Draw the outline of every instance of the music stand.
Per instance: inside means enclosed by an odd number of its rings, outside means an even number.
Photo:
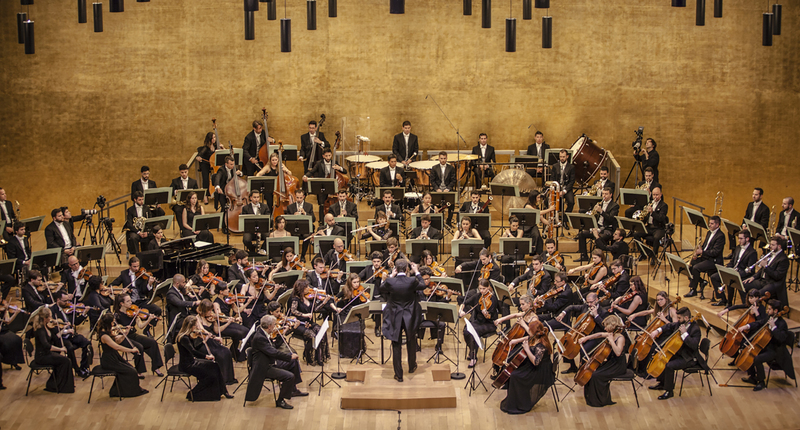
[[[498,299],[500,303],[508,301],[507,303],[511,303],[511,296],[510,289],[504,284],[494,280],[490,280],[490,282]]]
[[[154,188],[148,189],[143,191],[144,197],[144,204],[147,206],[159,206],[162,204],[167,204],[169,201],[171,195],[172,197],[173,189],[170,187],[160,187],[158,188]]]
[[[6,260],[0,260],[0,274],[9,276],[13,276],[16,268],[17,259],[8,259]]]
[[[570,224],[573,228],[577,228],[577,230],[586,230],[597,229],[598,227],[596,218],[592,215],[590,215],[583,213],[566,213],[567,218]]]
[[[388,219],[388,226],[389,228],[392,232],[395,238],[396,237],[399,241],[400,236],[399,225],[399,220]],[[368,226],[371,226],[375,224],[375,219],[370,219],[366,222]]]
[[[378,251],[382,253],[387,249],[386,240],[371,240],[366,242],[367,255],[371,255],[374,252]]]
[[[177,190],[173,190],[173,195],[177,195],[177,199],[179,203],[185,202],[188,197],[189,193],[195,192],[199,197],[204,196],[207,190],[203,189],[181,189]]]
[[[615,216],[618,222],[618,226],[631,234],[640,233],[645,235],[647,234],[647,230],[645,225],[642,221],[634,219],[621,216]]]
[[[307,237],[312,231],[312,219],[311,215],[283,215],[286,222],[285,228],[292,236],[299,237]]]
[[[454,245],[456,249],[455,257],[473,260],[477,258],[484,246],[483,240],[479,239],[461,239],[457,240],[453,240],[451,246],[451,250]]]
[[[338,190],[338,184],[336,180],[332,178],[309,178],[308,183],[309,193],[319,196],[321,195],[325,197],[337,194]],[[323,205],[325,201],[322,201],[317,203],[319,206]]]
[[[277,176],[249,176],[247,180],[247,188],[248,192],[252,192],[254,190],[258,190],[261,194],[262,200],[266,194],[272,195],[273,192],[277,190]]]
[[[298,152],[297,145],[289,145],[283,144],[283,152],[282,157],[283,161],[298,161]],[[279,145],[273,144],[269,144],[268,149],[269,155],[278,151]]]
[[[427,307],[425,315],[425,320],[433,322],[438,331],[440,328],[438,324],[442,322],[448,324],[458,322],[458,309],[454,304],[426,301]],[[449,361],[454,364],[457,364],[455,362],[440,350],[436,350],[434,353],[426,362],[433,360],[436,364],[440,364],[440,356],[444,357],[445,361]]]
[[[351,307],[344,322],[339,326],[358,321],[360,329],[360,349],[357,355],[351,361],[351,363],[356,362],[359,364],[364,364],[364,358],[366,355],[367,361],[375,364],[379,364],[366,352],[365,335],[365,320],[370,314],[370,304],[368,302]]]
[[[465,296],[464,283],[461,279],[449,277],[430,277],[430,283],[435,285],[440,284],[446,287],[451,290],[458,292],[463,296]]]
[[[262,234],[267,237],[272,228],[272,217],[269,215],[239,215],[239,230],[245,233],[249,233],[255,235]]]
[[[28,265],[28,270],[33,270],[34,266],[37,266],[43,269],[46,273],[48,269],[59,267],[61,263],[61,256],[63,252],[63,248],[51,248],[32,252],[30,258]]]
[[[695,226],[695,240],[695,245],[700,234],[698,229],[702,228],[708,230],[709,228],[707,221],[704,215],[700,212],[685,206],[681,206],[689,219],[690,223]]]
[[[538,156],[534,155],[521,154],[515,156],[513,155],[511,156],[512,160],[511,162],[515,163],[522,164],[525,171],[533,176],[535,172],[536,166],[538,164],[539,160]]]
[[[390,190],[392,193],[392,197],[395,202],[399,202],[403,200],[405,191],[405,187],[376,187],[375,192],[375,199],[376,197],[375,205],[380,205],[382,201],[383,193],[386,190]]]
[[[411,215],[411,223],[412,229],[419,227],[421,224],[421,217],[428,215],[431,220],[430,226],[440,231],[443,235],[444,216],[442,213],[438,213],[424,214],[418,213]]]
[[[196,236],[191,236],[189,237],[178,238],[171,241],[165,242],[160,245],[161,250],[167,251],[176,252],[188,249],[194,248],[194,242],[193,238]]]
[[[352,231],[356,229],[356,217],[347,217],[339,216],[334,218],[336,224],[340,226],[344,229],[345,233],[344,235],[345,239],[345,244],[347,248],[350,248],[351,241],[352,235]]]
[[[642,190],[634,188],[620,188],[619,192],[620,200],[620,204],[627,205],[633,207],[643,207],[649,202],[650,196],[648,190]]]
[[[105,245],[96,245],[92,246],[85,246],[77,247],[74,254],[82,266],[86,267],[91,261],[98,261],[102,260],[105,254]]]
[[[459,224],[464,216],[468,216],[472,222],[472,227],[479,231],[486,231],[490,230],[491,222],[491,213],[459,213]],[[481,242],[482,244],[483,242],[482,237]]]
[[[345,244],[347,239],[343,236],[317,236],[314,240],[314,249],[316,253],[325,256],[329,250],[333,248],[333,243],[337,238],[342,240]]]
[[[735,288],[741,290],[742,296],[746,296],[746,291],[741,278],[740,274],[737,270],[721,265],[716,265],[717,271],[720,278],[721,285]],[[735,301],[735,293],[729,299],[732,305]]]
[[[638,240],[634,238],[633,242],[635,246],[639,251],[641,255],[645,255],[649,263],[652,259],[656,259],[659,257],[655,253],[653,248]],[[647,268],[647,277],[649,277],[650,270],[650,266],[648,263]],[[634,266],[638,272],[638,264],[634,264]],[[669,289],[669,283],[668,286]]]
[[[151,231],[157,225],[161,226],[162,230],[167,230],[171,229],[174,215],[166,215],[164,216],[148,218],[145,221],[143,229],[145,231]]]
[[[423,251],[428,250],[434,257],[434,259],[438,259],[438,241],[433,239],[410,239],[405,241],[406,247],[406,255],[411,256],[422,256]]]
[[[217,229],[221,228],[222,224],[222,219],[223,213],[218,213],[214,214],[199,215],[194,217],[193,222],[193,231],[201,231],[206,230]]]
[[[730,238],[729,242],[729,246],[731,250],[735,249],[737,241],[736,237],[741,230],[740,226],[725,218],[720,218],[722,224],[725,228]]]
[[[336,382],[328,373],[324,371],[324,360],[321,364],[320,373],[307,385],[310,386],[315,383],[319,384],[319,390],[318,395],[321,395],[321,388],[333,382],[340,389],[341,385]],[[314,353],[316,354],[322,340],[327,334],[328,326],[329,328],[328,318],[325,319],[321,327],[314,340]],[[329,381],[324,380],[327,377]]]
[[[285,286],[290,290],[292,289],[297,280],[299,280],[304,274],[304,270],[291,270],[291,271],[276,273],[273,276],[273,282],[276,284],[281,284]]]
[[[479,386],[483,386],[486,392],[488,390],[484,384],[483,381],[477,373],[477,365],[472,367],[471,373],[467,380],[467,384],[465,385],[465,389],[469,386],[469,396],[471,397],[472,392],[476,390]],[[484,348],[482,340],[478,334],[474,327],[469,320],[465,316],[463,319],[467,328],[468,334],[472,336],[474,340],[481,350],[485,349]]]
[[[549,166],[559,163],[559,155],[561,150],[566,148],[551,148],[545,150],[544,158]],[[573,161],[573,151],[570,149],[566,149],[568,154],[568,158],[567,163],[572,165]]]
[[[231,149],[221,149],[214,152],[215,166],[225,166],[225,157],[231,155]],[[233,156],[236,166],[241,166],[242,164],[241,160],[242,160],[243,148],[233,148]]]
[[[457,203],[457,196],[456,192],[448,192],[432,191],[430,193],[432,198],[431,202],[435,205],[440,206],[445,206],[451,208],[455,208]]]
[[[514,208],[509,211],[509,216],[515,216],[519,219],[520,227],[523,231],[529,228],[538,228],[539,223],[540,219],[540,210],[536,209],[518,208]]]
[[[678,280],[678,285],[676,290],[676,294],[679,294],[680,282],[680,276],[681,272],[685,272],[686,277],[691,281],[692,277],[690,269],[686,262],[680,257],[671,253],[666,253],[667,258],[673,271],[677,272]],[[669,286],[669,282],[667,285],[668,289],[667,290],[668,297],[670,295]]]
[[[519,189],[518,185],[496,184],[492,182],[488,185],[490,186],[491,194],[495,197],[500,196],[501,201],[501,205],[500,209],[501,213],[501,228],[495,234],[504,230],[505,222],[505,197],[520,197],[519,193]]]
[[[30,237],[32,233],[40,230],[44,220],[44,216],[37,216],[29,218],[20,220],[21,223],[25,224],[26,232],[26,236]]]
[[[585,213],[593,209],[595,205],[602,201],[602,197],[596,196],[586,196],[578,195],[580,196],[575,196],[578,207],[578,212]]]
[[[754,242],[759,241],[762,243],[769,243],[769,239],[763,227],[759,224],[752,221],[748,219],[744,219],[743,222],[747,226],[751,233],[751,243],[756,243]]]
[[[520,260],[524,263],[526,255],[530,254],[532,245],[532,238],[514,238],[502,237],[500,240],[500,252],[505,255],[513,256],[516,265]]]
[[[291,247],[296,254],[298,253],[298,249],[300,246],[298,237],[292,236],[276,238],[268,238],[265,240],[267,255],[273,258],[282,258],[284,248]]]
[[[137,258],[139,259],[141,264],[140,266],[149,272],[160,271],[163,267],[163,259],[164,253],[160,250],[154,250],[150,251],[146,251],[140,252],[136,254]]]

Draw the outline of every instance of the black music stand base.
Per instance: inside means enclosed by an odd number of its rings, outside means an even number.
[[[318,396],[321,395],[321,389],[326,386],[332,383],[336,385],[337,387],[341,388],[341,385],[336,382],[329,374],[324,371],[324,363],[325,362],[321,363],[321,368],[319,374],[313,379],[309,382],[308,387],[315,383],[319,384]],[[327,382],[325,378],[329,378]],[[316,354],[316,348],[315,351]]]
[[[471,396],[472,392],[476,390],[481,385],[484,389],[484,390],[488,392],[488,390],[485,385],[482,378],[478,375],[476,371],[477,364],[476,362],[476,366],[473,366],[472,370],[465,386],[466,390],[469,386],[469,396]]]
[[[434,354],[426,360],[426,364],[433,359],[435,364],[441,364],[440,356],[444,358],[444,362],[449,361],[455,365],[456,363],[445,354],[443,352],[440,345],[440,348],[435,350]],[[437,316],[436,324],[437,330],[437,339],[438,337],[438,332],[439,328],[440,316]],[[447,324],[444,329],[447,330]],[[420,343],[422,340],[420,338]],[[438,343],[438,338],[437,341]]]
[[[366,339],[365,330],[365,323],[363,318],[359,318],[360,334],[361,334],[360,339],[360,349],[357,355],[351,361],[351,363],[358,362],[358,364],[364,364],[364,357],[366,357],[368,363],[378,364],[366,351],[366,344],[365,337]],[[371,343],[375,343],[373,342],[370,340]]]

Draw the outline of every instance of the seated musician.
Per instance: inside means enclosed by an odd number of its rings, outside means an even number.
[[[386,215],[383,211],[378,211],[375,219],[375,223],[366,227],[366,231],[361,236],[362,240],[387,240],[394,234],[388,223],[388,219]]]
[[[661,186],[654,178],[654,174],[653,169],[648,167],[644,171],[644,180],[640,182],[636,185],[636,189],[640,189],[647,190],[649,195],[651,195],[654,188],[657,187],[661,188]],[[625,217],[631,218],[635,212],[643,209],[643,206],[638,204],[632,206],[625,211]]]
[[[541,261],[545,264],[550,265],[561,271],[565,271],[565,259],[563,255],[557,249],[557,245],[555,240],[549,237],[544,243],[545,251],[541,255]]]
[[[25,307],[25,310],[29,313],[31,313],[43,305],[48,305],[53,304],[45,282],[41,273],[37,270],[32,270],[28,272],[28,283],[21,288],[21,293]]]
[[[311,215],[312,227],[316,222],[316,218],[314,209],[312,204],[305,201],[306,193],[302,188],[298,188],[295,192],[295,203],[292,203],[287,207],[286,214],[291,215]],[[305,256],[311,243],[310,241],[305,241],[309,234],[301,234],[297,237],[302,241],[303,245],[301,256],[301,261],[305,261]],[[277,218],[276,220],[276,226],[277,224]]]
[[[770,253],[765,255],[753,270],[759,269],[754,276],[743,281],[745,288],[756,288],[760,290],[762,297],[765,293],[769,292],[772,297],[780,301],[784,306],[788,306],[788,300],[786,288],[786,276],[790,265],[790,261],[784,252],[787,241],[776,236],[770,240]]]
[[[84,379],[88,377],[94,354],[90,340],[76,332],[77,327],[86,321],[88,308],[86,308],[82,311],[75,307],[70,302],[66,293],[60,290],[52,293],[55,303],[49,306],[53,319],[67,324],[63,329],[59,330],[57,335],[60,339],[55,343],[58,345],[67,348],[66,354],[70,361],[75,374]],[[76,358],[75,351],[81,349],[81,360],[79,364]]]
[[[456,178],[456,173],[455,168],[447,163],[448,154],[444,151],[440,151],[438,155],[439,164],[431,168],[430,175],[430,182],[431,190],[439,192],[449,192],[455,190]]]
[[[344,241],[340,238],[336,238],[333,243],[333,247],[325,254],[324,259],[325,264],[331,272],[336,270],[340,271],[338,277],[335,277],[330,284],[330,288],[326,290],[326,293],[336,296],[339,295],[340,286],[346,272],[346,261],[345,254],[346,254]]]
[[[522,238],[524,232],[519,226],[519,219],[513,215],[509,217],[509,228],[503,233],[502,237],[506,238]],[[500,261],[503,265],[503,276],[507,279],[512,279],[517,268],[514,264],[515,263],[515,259],[513,255],[503,255],[500,259]]]
[[[433,287],[437,284],[429,279],[434,275],[429,267],[420,267],[420,274],[427,288],[418,292],[420,302],[426,302],[449,303],[451,299],[451,295],[442,284],[438,288],[444,289],[434,291]],[[445,334],[448,323],[442,322],[437,323],[423,318],[417,332],[417,337],[420,341],[417,347],[418,352],[421,350],[421,342],[424,338],[425,329],[428,328],[430,332],[430,339],[436,338],[435,351],[441,353]]]
[[[419,205],[415,206],[411,213],[414,214],[422,213],[426,214],[437,213],[442,209],[432,204],[432,195],[428,192],[424,192],[422,196],[421,202]]]
[[[127,246],[130,254],[134,254],[147,249],[147,244],[152,239],[152,235],[143,229],[144,225],[140,220],[153,217],[149,208],[144,205],[144,196],[138,191],[134,197],[134,204],[126,210],[126,222],[124,228],[128,230],[127,237]]]
[[[716,265],[722,265],[723,261],[723,254],[725,243],[725,238],[724,234],[720,229],[721,219],[717,216],[712,216],[709,220],[709,230],[702,245],[697,247],[691,261],[691,280],[689,284],[690,292],[685,295],[686,298],[697,296],[697,288],[701,278],[702,273],[712,274],[717,272]],[[703,289],[705,285],[705,280],[700,286],[700,299],[704,301]]]
[[[139,352],[134,355],[134,365],[139,375],[140,379],[144,379],[146,368],[144,362],[143,354],[149,355],[151,361],[151,369],[157,376],[162,377],[165,375],[159,370],[164,364],[159,345],[153,337],[146,335],[151,326],[156,323],[157,319],[156,315],[151,312],[145,317],[141,310],[134,310],[131,296],[125,293],[115,295],[114,310],[114,315],[116,323],[126,328],[123,333],[126,335],[126,340],[123,345],[132,348],[136,348]],[[137,330],[143,330],[145,335],[139,334]]]
[[[359,217],[357,205],[353,201],[349,201],[347,197],[348,193],[346,189],[339,189],[337,195],[338,201],[329,207],[328,212],[336,217],[353,217],[357,222]]]
[[[122,270],[120,274],[111,284],[113,286],[122,286],[125,292],[130,295],[131,303],[139,307],[147,309],[150,313],[156,317],[160,317],[162,313],[161,308],[157,305],[148,303],[150,299],[150,295],[154,287],[155,281],[155,276],[147,276],[146,271],[140,268],[140,260],[136,257],[131,257],[128,262],[129,269]],[[144,332],[149,333],[149,326]]]
[[[219,401],[222,396],[233,398],[227,391],[225,381],[218,363],[209,348],[206,339],[212,335],[198,327],[198,317],[193,315],[185,319],[176,336],[179,359],[178,369],[182,372],[197,378],[197,383],[186,395],[186,400],[199,401]]]
[[[652,247],[656,256],[658,256],[659,248],[662,239],[665,235],[668,218],[668,205],[663,200],[662,190],[660,186],[653,186],[651,192],[650,210],[643,209],[644,218],[638,218],[646,225],[647,233],[637,231],[634,235],[635,239],[646,243]],[[642,255],[639,260],[646,258],[646,255]]]
[[[228,204],[228,199],[226,195],[225,189],[231,180],[238,176],[242,176],[242,172],[236,169],[235,159],[231,156],[226,156],[224,166],[222,166],[212,178],[212,182],[214,186],[215,206],[221,207],[221,211],[225,212]],[[227,224],[223,226],[223,232],[227,232]],[[225,217],[223,217],[223,221],[227,222]]]
[[[203,299],[196,307],[196,320],[198,328],[207,333],[205,345],[208,351],[214,358],[214,360],[219,366],[222,376],[223,383],[228,386],[239,382],[235,377],[233,357],[233,351],[223,344],[223,339],[221,333],[221,329],[224,325],[219,316],[215,311],[212,302],[207,299]],[[232,320],[226,320],[227,324]]]
[[[608,238],[601,237],[597,231],[594,232],[595,240],[595,248],[603,251],[610,252],[614,260],[620,259],[620,257],[629,253],[629,249],[628,244],[623,240],[626,236],[624,229],[619,228],[614,231],[610,244],[608,244]]]
[[[464,301],[459,308],[459,319],[467,315],[471,315],[470,322],[477,333],[480,336],[497,331],[493,321],[497,319],[498,313],[499,302],[493,291],[490,283],[488,279],[480,279],[477,290],[473,289],[469,290]],[[477,362],[477,353],[478,345],[465,323],[463,334],[467,346],[469,363],[467,368],[473,368]]]
[[[13,370],[21,370],[20,364],[25,362],[22,338],[8,328],[18,316],[25,319],[28,315],[20,315],[27,313],[18,306],[10,308],[7,301],[3,301],[2,305],[5,309],[0,312],[0,363],[10,365]],[[0,390],[4,389],[2,381],[2,366],[0,366]]]
[[[390,154],[388,158],[389,165],[381,169],[379,175],[379,187],[405,187],[405,173],[403,168],[397,166],[397,156],[394,154]]]
[[[198,189],[198,184],[197,180],[189,177],[189,167],[185,164],[181,164],[179,167],[179,177],[172,179],[170,186],[173,191],[173,197],[177,202],[178,195],[178,191],[181,190]],[[177,203],[171,207],[176,218],[180,217],[181,208],[180,208],[180,203]]]
[[[597,293],[589,293],[586,297],[584,304],[578,304],[569,306],[559,313],[554,319],[547,322],[552,329],[561,329],[568,330],[572,327],[568,324],[574,317],[577,323],[580,316],[586,314],[586,317],[594,319],[594,328],[592,333],[597,333],[603,331],[603,322],[610,314],[606,309],[600,306]],[[569,359],[569,368],[561,373],[564,374],[577,373],[578,367],[573,359]],[[596,344],[596,342],[584,345],[584,348],[591,350]],[[581,357],[578,353],[575,358]]]
[[[771,215],[771,210],[763,201],[764,189],[756,187],[753,191],[752,196],[752,202],[749,203],[744,214],[744,218],[761,226],[765,232],[769,232],[769,227]],[[747,224],[743,222],[741,228],[744,230],[748,230]],[[764,238],[761,238],[759,247],[764,245]],[[730,240],[733,241],[733,237],[729,236]],[[751,232],[751,235],[755,237],[755,234]],[[733,249],[733,245],[731,245],[731,249]]]
[[[568,279],[566,273],[562,272],[558,272],[553,277],[553,281],[549,290],[545,291],[545,295],[549,292],[554,292],[559,289],[563,290],[547,300],[537,309],[537,313],[542,320],[549,319],[554,315],[558,315],[564,308],[570,304],[573,294],[571,286],[567,283]]]
[[[300,270],[304,268],[299,261],[299,256],[296,256],[292,247],[286,247],[281,254],[280,260],[274,268],[269,273],[267,278],[269,282],[273,283],[274,276],[275,274],[287,272],[291,270]]]
[[[227,282],[239,281],[238,285],[242,285],[248,282],[248,278],[245,273],[247,268],[245,266],[248,261],[248,253],[243,250],[236,250],[232,258],[231,264],[227,269],[227,274],[226,278]]]
[[[591,211],[592,215],[596,217],[598,228],[580,231],[577,236],[581,261],[588,261],[587,248],[587,240],[594,237],[596,234],[606,240],[612,236],[615,227],[617,223],[616,218],[619,212],[619,205],[612,200],[613,192],[609,187],[602,190],[602,201],[597,203]]]
[[[344,228],[337,224],[333,215],[329,213],[324,215],[323,224],[321,224],[319,228],[315,234],[315,236],[344,236],[345,232]]]
[[[281,336],[274,336],[277,329],[276,318],[271,315],[266,315],[261,319],[252,339],[253,357],[253,364],[250,372],[247,391],[245,397],[245,401],[253,401],[257,400],[263,387],[263,383],[267,377],[279,381],[280,389],[276,402],[276,407],[284,409],[293,409],[293,407],[285,401],[294,397],[306,396],[308,394],[299,391],[296,386],[299,381],[295,380],[295,375],[298,371],[298,357],[296,353],[281,352],[279,338],[282,342]]]
[[[643,313],[649,306],[646,289],[645,285],[639,276],[634,276],[629,280],[630,290],[623,292],[623,294],[613,299],[610,307],[612,312],[625,319],[634,314],[638,314],[636,318],[629,320],[643,328],[646,323],[646,318]],[[616,269],[612,263],[612,271],[622,269]],[[615,288],[615,292],[619,292],[620,288]],[[621,283],[617,281],[617,287]]]
[[[57,326],[51,319],[51,313],[49,308],[43,308],[38,314],[33,317],[32,325],[33,331],[33,336],[35,343],[34,362],[40,365],[45,365],[52,366],[52,372],[47,382],[45,391],[60,393],[74,393],[74,380],[70,360],[66,357],[59,354],[62,353],[67,353],[67,350],[56,337],[52,331],[57,330]]]
[[[140,354],[141,351],[134,347],[122,346],[125,338],[115,329],[114,314],[104,314],[100,320],[95,330],[100,351],[100,366],[105,370],[115,372],[115,380],[109,392],[110,397],[136,397],[148,393],[148,390],[142,389],[136,369],[127,362],[119,353]]]
[[[221,326],[221,336],[232,339],[230,347],[233,359],[237,362],[241,362],[246,360],[245,348],[240,348],[241,343],[248,333],[248,328],[242,325],[242,320],[238,300],[231,293],[227,283],[220,283],[217,296],[212,304],[215,313],[221,317],[227,318],[227,322]],[[278,302],[270,302],[270,304],[274,303]]]
[[[242,206],[241,215],[248,215],[267,216],[271,215],[270,207],[265,203],[261,203],[261,194],[259,190],[253,189],[249,196],[250,203]],[[250,254],[255,254],[261,250],[266,255],[266,240],[268,233],[266,232],[255,233],[243,232],[243,244]],[[257,241],[264,241],[261,247],[257,249]]]
[[[481,239],[481,234],[472,226],[472,222],[471,217],[465,216],[461,218],[459,228],[456,233],[453,237],[453,241],[464,239]]]
[[[626,374],[625,337],[622,333],[624,326],[620,318],[614,314],[602,320],[604,331],[583,337],[578,342],[582,345],[596,339],[602,339],[608,342],[612,350],[606,359],[592,374],[588,382],[584,387],[584,398],[587,405],[594,407],[601,407],[615,404],[611,397],[610,386],[611,381]],[[586,351],[591,354],[590,350]]]
[[[393,204],[393,196],[391,190],[384,190],[382,197],[383,204],[378,204],[375,208],[375,212],[373,218],[377,219],[377,216],[380,211],[383,211],[390,220],[400,220],[402,216],[402,212],[400,206],[396,204]]]
[[[82,301],[85,305],[91,308],[88,312],[90,327],[94,327],[98,320],[102,311],[110,309],[113,305],[114,301],[113,292],[111,287],[104,285],[102,277],[94,275],[90,277],[86,284],[86,287]]]
[[[531,280],[528,285],[527,292],[528,295],[535,297],[549,291],[551,279],[550,275],[543,268],[543,264],[541,256],[535,255],[532,259],[531,263],[523,274],[515,279],[508,285],[510,292],[514,292],[524,281]]]
[[[341,166],[335,163],[332,159],[332,153],[331,148],[325,148],[323,151],[323,158],[317,162],[313,167],[308,170],[302,179],[304,182],[308,182],[309,178],[336,178],[336,172],[347,174],[347,171]],[[323,206],[328,196],[333,194],[333,190],[331,189],[317,195],[317,202],[320,211],[319,213],[320,219],[324,216],[323,212],[324,207]]]
[[[529,412],[547,392],[554,382],[552,358],[552,346],[548,338],[549,331],[538,321],[534,319],[528,323],[520,322],[521,326],[526,330],[527,336],[511,340],[509,344],[513,351],[518,349],[520,344],[522,349],[519,353],[527,356],[524,362],[509,375],[507,397],[500,403],[500,409],[509,414],[523,414]],[[529,297],[525,297],[529,304],[531,299]]]
[[[779,300],[772,299],[767,302],[766,312],[767,318],[740,327],[739,331],[754,334],[766,324],[771,333],[771,338],[769,342],[754,359],[752,365],[748,370],[748,378],[742,378],[743,382],[755,385],[753,391],[763,390],[766,386],[766,379],[762,363],[768,363],[773,368],[773,362],[777,363],[778,367],[785,372],[788,377],[795,380],[794,368],[788,346],[794,342],[794,336],[788,329],[787,323],[779,313],[782,305]]]
[[[618,260],[613,260],[610,266],[611,274],[608,278],[600,282],[593,284],[589,287],[588,291],[598,291],[602,306],[610,306],[610,302],[615,300],[625,295],[629,290],[631,278],[628,272],[624,270],[622,263]],[[639,292],[643,291],[644,286],[636,291]],[[644,297],[643,302],[648,302]]]
[[[754,274],[745,270],[757,262],[757,252],[751,245],[751,238],[749,230],[742,230],[737,234],[738,240],[738,247],[734,249],[733,256],[726,267],[732,268],[738,272],[742,280],[746,280]],[[710,281],[714,288],[714,293],[719,299],[716,303],[712,303],[712,306],[722,306],[733,305],[736,301],[736,291],[734,285],[729,285],[724,290],[718,272],[711,275]],[[745,292],[741,290],[740,294],[743,304],[745,301]]]
[[[476,191],[471,191],[471,198],[470,202],[464,202],[459,211],[461,213],[489,213],[488,205],[484,206],[481,201],[481,195]],[[484,240],[484,245],[487,249],[491,247],[491,236],[488,230],[477,230],[478,234],[475,238]],[[462,219],[462,225],[463,223],[463,217]]]
[[[290,232],[286,230],[286,221],[285,216],[281,215],[275,218],[275,227],[273,231],[269,234],[269,238],[279,238],[288,237],[292,236]]]
[[[192,230],[195,216],[205,215],[204,207],[200,204],[199,197],[196,192],[192,192],[187,195],[184,205],[184,209],[181,214],[181,237],[186,237],[194,235],[197,236],[197,240],[209,243],[213,243],[214,241],[213,234],[207,229],[199,230]]]
[[[787,197],[782,200],[782,211],[778,214],[777,219],[776,234],[784,239],[789,239],[788,228],[797,228],[798,220],[800,213],[792,207],[794,206],[794,201],[793,197]]]
[[[86,281],[80,272],[84,272],[84,268],[74,255],[67,258],[67,264],[68,270],[62,270],[61,275],[61,282],[66,286],[66,292],[69,296],[66,300],[76,299],[76,301],[80,300],[84,293]]]
[[[669,338],[670,335],[678,331],[683,342],[679,350],[674,354],[666,365],[664,371],[657,378],[658,382],[655,386],[648,387],[653,390],[664,390],[664,393],[657,398],[663,400],[673,397],[673,393],[675,381],[674,372],[678,370],[693,366],[697,363],[706,364],[701,358],[698,349],[701,338],[701,331],[696,322],[692,321],[691,312],[687,307],[683,307],[677,310],[678,321],[671,323],[651,332],[651,336],[662,341]],[[666,334],[663,338],[661,334]],[[707,366],[703,366],[708,370]]]
[[[279,177],[279,170],[278,165],[280,160],[277,152],[273,152],[269,157],[269,161],[254,175],[257,176]],[[273,192],[268,192],[263,196],[268,207],[274,207]],[[284,182],[288,179],[292,179],[292,172],[288,169],[284,163],[280,165],[285,177]],[[281,186],[279,184],[276,189],[281,190]],[[285,183],[284,188],[285,190]]]
[[[627,316],[626,320],[631,321],[639,317],[653,315],[657,318],[662,320],[666,324],[677,321],[677,313],[674,306],[671,306],[673,301],[670,301],[666,292],[660,290],[657,294],[654,306],[652,309],[647,309],[637,312],[635,312]],[[720,317],[725,314],[718,314]],[[642,329],[645,325],[641,325]]]
[[[78,244],[73,232],[71,225],[65,221],[62,210],[59,208],[51,210],[51,215],[53,220],[45,229],[45,236],[47,249],[62,248],[64,255],[69,256],[73,255]]]
[[[399,247],[399,243],[398,239],[394,237],[390,237],[386,243],[386,248],[383,255],[384,267],[388,268],[390,272],[395,267],[395,262],[399,259],[407,259],[406,255],[401,251]]]
[[[416,239],[420,239],[439,240],[442,238],[441,232],[435,228],[431,226],[431,219],[429,215],[426,214],[420,217],[420,225],[412,230],[409,236],[410,240]]]
[[[605,278],[608,272],[604,262],[604,255],[602,251],[598,249],[592,250],[591,261],[589,264],[581,266],[568,270],[568,275],[572,275],[574,273],[588,270],[589,272],[584,274],[584,281],[583,286],[581,289],[581,294],[586,295],[588,291],[596,290],[596,285],[601,282],[603,278]]]
[[[303,356],[305,363],[311,366],[321,365],[329,359],[330,355],[327,338],[326,333],[316,352],[313,346],[315,338],[321,327],[315,321],[315,313],[319,312],[320,308],[331,302],[331,296],[326,297],[323,301],[318,300],[318,296],[314,294],[310,296],[306,294],[306,287],[318,288],[309,284],[309,281],[301,279],[295,282],[288,304],[289,310],[286,315],[295,317],[303,323],[296,328],[294,335],[303,339],[305,344]],[[322,264],[324,269],[324,262],[318,262],[315,266],[315,268]]]
[[[478,155],[478,160],[474,160],[470,163],[472,167],[474,176],[476,190],[482,187],[482,181],[485,177],[491,182],[495,175],[494,169],[491,165],[497,162],[496,159],[496,155],[494,147],[488,144],[488,137],[486,133],[480,133],[478,144],[472,148],[472,155]]]
[[[365,283],[370,283],[374,285],[373,291],[372,300],[386,301],[380,294],[380,289],[382,282],[388,277],[389,272],[383,268],[384,260],[383,254],[378,251],[373,251],[370,257],[372,264],[364,267],[358,274],[359,278]],[[371,316],[375,324],[374,332],[376,337],[381,337],[382,315],[376,313]]]
[[[444,267],[437,262],[435,256],[427,249],[423,251],[420,260],[420,267],[429,267],[435,277],[447,277],[447,273]]]
[[[542,132],[537,130],[534,137],[534,143],[528,146],[526,153],[529,156],[534,156],[538,158],[539,166],[542,163],[546,163],[546,151],[551,147],[546,143]],[[534,167],[526,167],[526,172],[530,174],[534,178],[543,176],[543,168],[538,166]]]
[[[493,258],[489,250],[484,248],[480,251],[478,260],[465,262],[456,266],[455,273],[459,273],[466,272],[472,281],[481,278],[494,280],[502,283],[502,277],[499,265]],[[469,282],[469,286],[471,289],[474,282]]]
[[[722,310],[717,315],[721,318],[730,311],[741,309],[747,309],[745,312],[751,314],[754,319],[759,323],[763,323],[768,317],[764,303],[766,299],[762,299],[761,292],[757,289],[753,288],[747,292],[747,304],[735,305],[730,306]],[[738,351],[732,358],[734,359],[727,365],[734,366],[735,364],[735,359],[738,355]],[[747,345],[743,342],[739,348],[743,348]]]
[[[249,282],[243,285],[236,285],[235,290],[237,295],[243,295],[248,297],[241,306],[242,317],[244,325],[250,327],[266,314],[266,305],[277,296],[277,288],[270,291],[267,287],[262,285],[263,276],[255,268],[248,268],[245,273]]]
[[[177,328],[182,326],[184,319],[191,314],[195,314],[195,307],[201,303],[201,299],[193,292],[187,284],[185,277],[180,274],[174,275],[172,284],[166,294],[166,305],[167,327],[174,327],[167,338],[172,339],[172,335],[177,334]]]
[[[602,197],[602,192],[606,187],[612,190],[612,197],[616,190],[616,186],[614,182],[609,179],[609,170],[607,166],[600,166],[599,177],[592,186],[592,190],[596,190],[596,194],[592,194]]]

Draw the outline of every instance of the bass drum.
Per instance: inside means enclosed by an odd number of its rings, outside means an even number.
[[[573,163],[575,166],[575,174],[576,182],[583,184],[587,184],[599,171],[606,159],[607,153],[605,149],[598,146],[597,143],[584,134],[576,140],[576,141],[571,147],[571,151],[573,155]]]

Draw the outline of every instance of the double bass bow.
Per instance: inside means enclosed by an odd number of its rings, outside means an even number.
[[[267,120],[268,118],[267,112],[265,106],[262,110],[262,118],[266,140],[261,146],[262,147],[258,149],[258,153],[257,157],[261,164],[265,166],[268,165],[270,156],[269,151],[269,136]]]

